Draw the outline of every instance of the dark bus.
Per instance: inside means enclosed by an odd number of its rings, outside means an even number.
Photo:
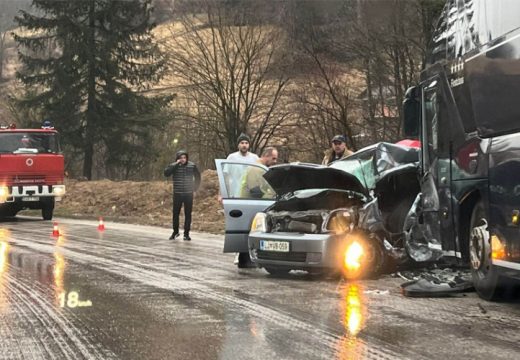
[[[429,58],[418,86],[408,89],[404,103],[404,133],[408,137],[421,139],[421,193],[411,212],[417,222],[408,229],[408,251],[415,260],[436,260],[441,257],[458,264],[466,264],[470,266],[475,287],[480,297],[492,300],[505,294],[520,276],[520,34],[520,0],[449,0],[442,13],[429,50]]]

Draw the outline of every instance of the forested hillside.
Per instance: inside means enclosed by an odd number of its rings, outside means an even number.
[[[184,0],[70,1],[35,0],[2,3],[0,55],[1,67],[0,122],[15,122],[20,126],[38,126],[43,119],[51,119],[60,132],[70,178],[151,180],[161,178],[163,169],[179,148],[188,149],[191,159],[203,169],[214,167],[213,160],[235,150],[237,136],[244,131],[252,137],[252,149],[257,152],[271,144],[281,150],[281,160],[319,162],[333,134],[345,134],[350,148],[355,150],[376,141],[395,141],[401,138],[400,108],[406,88],[416,82],[426,56],[426,49],[434,22],[443,6],[444,0],[286,0],[274,1],[222,0]]]

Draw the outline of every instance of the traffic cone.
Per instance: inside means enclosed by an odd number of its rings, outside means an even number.
[[[103,220],[103,219],[101,216],[99,219],[98,229],[99,231],[103,231],[105,230],[105,226]]]
[[[58,224],[59,223],[55,222],[54,221],[53,226],[52,236],[57,237],[61,236],[60,235]]]

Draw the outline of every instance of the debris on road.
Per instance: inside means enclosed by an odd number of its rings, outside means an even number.
[[[366,290],[365,289],[364,294],[371,295],[388,295],[390,294],[389,290]]]
[[[482,314],[487,314],[488,311],[479,303],[477,305],[479,308]]]
[[[401,285],[401,289],[404,296],[411,297],[445,297],[457,295],[464,292],[475,291],[471,279],[471,274],[469,270],[454,270],[449,267],[444,269],[427,269],[398,272],[397,275],[407,281]]]

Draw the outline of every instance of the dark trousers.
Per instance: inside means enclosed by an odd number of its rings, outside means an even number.
[[[173,228],[174,232],[179,233],[179,217],[182,205],[184,204],[184,213],[185,217],[184,230],[184,235],[189,235],[191,224],[191,218],[193,202],[193,193],[184,193],[180,194],[176,193],[178,194],[174,194],[173,207]]]

